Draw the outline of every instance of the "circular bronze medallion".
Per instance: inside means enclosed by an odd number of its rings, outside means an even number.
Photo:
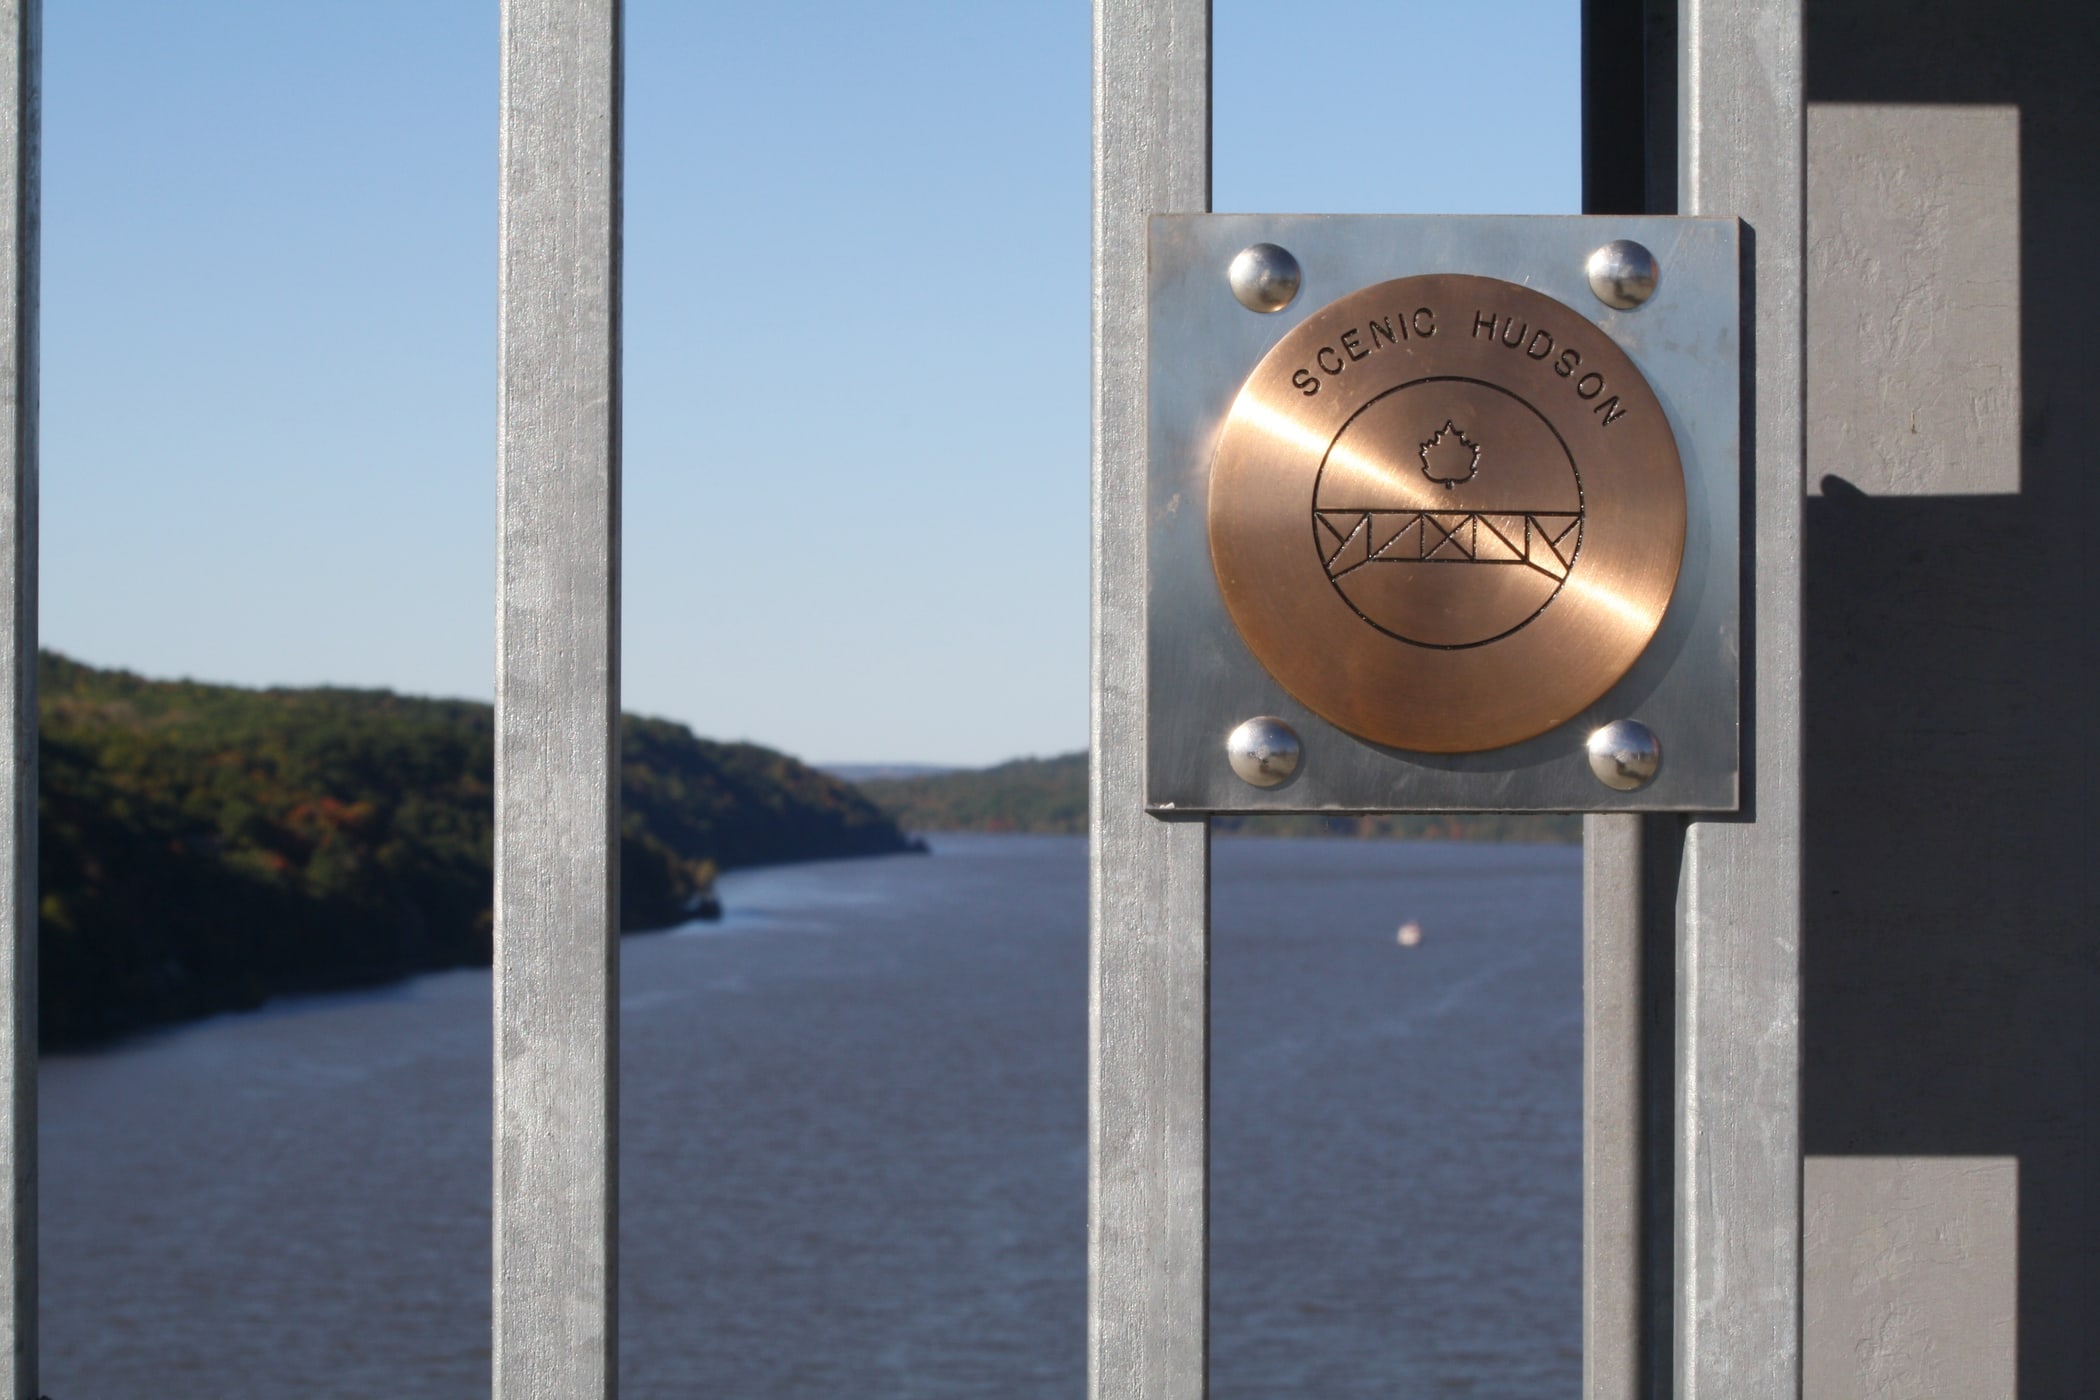
[[[1294,697],[1339,727],[1374,742],[1431,753],[1498,748],[1546,732],[1581,712],[1626,673],[1657,630],[1678,577],[1685,536],[1685,489],[1676,443],[1659,402],[1626,353],[1586,318],[1541,293],[1493,278],[1445,274],[1398,279],[1354,292],[1310,315],[1266,355],[1243,387],[1223,427],[1212,470],[1208,520],[1213,563],[1229,614],[1259,660]]]

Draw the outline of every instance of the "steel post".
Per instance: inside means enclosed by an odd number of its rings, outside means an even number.
[[[1210,22],[1208,0],[1096,0],[1094,53],[1093,491],[1091,829],[1089,1393],[1098,1400],[1198,1400],[1206,1390],[1208,1134],[1208,825],[1204,819],[1160,819],[1145,812],[1146,672],[1146,383],[1147,221],[1154,213],[1207,211],[1210,179]]]
[[[0,722],[8,741],[0,747],[7,801],[0,805],[1,913],[8,927],[0,939],[1,1043],[6,1049],[5,1091],[0,1093],[0,1139],[9,1158],[5,1194],[0,1196],[0,1236],[4,1236],[8,1267],[0,1272],[0,1325],[8,1333],[0,1349],[0,1395],[29,1400],[38,1395],[37,988],[37,849],[38,301],[41,0],[0,4],[0,496],[0,626],[5,628],[6,683],[0,686]]]
[[[1639,1400],[1643,1380],[1644,1292],[1642,946],[1644,863],[1642,859],[1644,817],[1632,813],[1587,816],[1584,823],[1583,1400]]]
[[[505,0],[502,11],[500,337],[496,751],[493,1390],[499,1400],[608,1400],[617,1390],[617,1187],[620,43],[620,0]]]
[[[1798,1395],[1800,1384],[1800,1056],[1802,547],[1804,503],[1804,54],[1802,0],[1681,0],[1679,212],[1736,216],[1746,223],[1744,487],[1748,554],[1743,596],[1745,805],[1734,818],[1694,818],[1685,828],[1675,914],[1677,937],[1675,1369],[1678,1400],[1745,1400]],[[1654,909],[1650,927],[1670,927],[1665,911]]]

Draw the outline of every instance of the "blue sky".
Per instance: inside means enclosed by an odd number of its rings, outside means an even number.
[[[624,693],[628,707],[822,760],[980,762],[1083,746],[1086,734],[1090,12],[1084,3],[630,3],[628,11]],[[45,644],[96,664],[251,684],[340,683],[484,698],[492,690],[496,16],[495,0],[61,0],[46,7],[42,627]],[[1270,5],[1217,0],[1215,23],[1215,206],[1222,210],[1557,212],[1579,207],[1578,0]]]

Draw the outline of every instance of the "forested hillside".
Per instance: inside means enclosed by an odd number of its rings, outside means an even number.
[[[1088,828],[1087,755],[1082,752],[1049,758],[1021,758],[987,769],[949,771],[907,778],[864,780],[860,789],[910,831],[952,830],[1002,832],[1077,833]]]
[[[860,788],[910,831],[1083,832],[1087,825],[1087,754],[1081,752],[1049,758],[1027,758],[980,770],[955,771],[910,778],[868,780]],[[1300,816],[1221,817],[1214,819],[1214,830],[1226,834],[1302,837],[1335,836],[1409,839],[1569,842],[1580,840],[1581,822],[1575,815],[1447,815],[1336,817]]]
[[[257,1005],[274,994],[368,984],[435,968],[487,963],[490,959],[493,726],[490,706],[343,689],[244,689],[102,671],[47,652],[41,664],[40,980],[42,1040],[75,1045],[152,1024]],[[629,717],[623,729],[622,922],[631,931],[679,923],[707,892],[717,868],[908,849],[899,827],[852,787],[767,748],[703,741],[676,723]]]

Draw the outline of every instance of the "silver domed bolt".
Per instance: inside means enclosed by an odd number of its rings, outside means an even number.
[[[1608,787],[1622,791],[1632,791],[1644,787],[1655,775],[1659,767],[1661,755],[1659,739],[1647,725],[1635,720],[1620,718],[1592,732],[1587,743],[1588,761],[1595,776]]]
[[[1294,300],[1302,284],[1302,270],[1296,258],[1284,248],[1264,242],[1244,248],[1233,259],[1227,272],[1232,292],[1242,305],[1255,312],[1270,313],[1282,310]]]
[[[1599,300],[1616,309],[1627,310],[1639,307],[1653,296],[1659,280],[1660,270],[1654,255],[1638,242],[1623,239],[1612,241],[1595,250],[1586,262],[1588,283]]]
[[[1231,732],[1226,744],[1228,760],[1235,774],[1250,785],[1262,788],[1274,788],[1286,782],[1298,771],[1302,756],[1302,744],[1295,730],[1283,720],[1272,716],[1258,716],[1242,723]]]

